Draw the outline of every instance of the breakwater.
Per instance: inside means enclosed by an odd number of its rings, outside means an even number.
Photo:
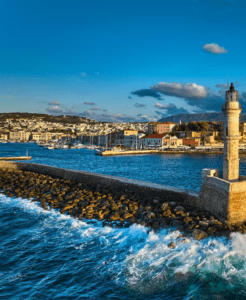
[[[219,154],[219,155],[223,154],[223,149],[218,149],[214,148],[216,149],[206,150],[200,150],[196,149],[192,150],[179,150],[175,149],[171,150],[131,150],[121,151],[109,150],[97,152],[95,153],[96,155],[105,156],[110,156],[129,155],[137,155],[156,154],[191,154],[189,155],[200,154],[202,155],[207,154]],[[244,155],[246,154],[246,150],[241,150],[240,149],[239,154]]]
[[[22,160],[30,160],[33,158],[30,156],[20,156],[16,157],[0,157],[0,161],[10,161],[17,160],[15,161],[19,160],[17,161]]]
[[[135,155],[154,154],[223,154],[223,151],[219,150],[206,151],[202,150],[203,151],[195,150],[178,150],[175,149],[171,150],[134,150],[120,151],[108,150],[94,153],[97,155],[106,156],[131,155]]]
[[[200,239],[212,234],[227,235],[232,231],[246,232],[245,224],[228,225],[207,212],[196,207],[198,203],[197,194],[186,190],[173,188],[156,184],[146,183],[139,181],[103,175],[87,172],[69,170],[31,163],[0,162],[1,173],[0,182],[2,192],[10,197],[14,196],[31,199],[33,201],[39,201],[44,209],[59,209],[61,213],[70,215],[77,218],[90,220],[91,219],[97,219],[108,225],[119,226],[123,227],[131,224],[136,223],[158,229],[164,226],[175,226],[185,233],[192,233],[196,239]]]

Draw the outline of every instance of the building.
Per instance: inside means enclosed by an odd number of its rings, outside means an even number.
[[[123,129],[125,130],[121,130],[118,132],[114,132],[112,140],[114,145],[116,146],[120,146],[131,147],[134,139],[136,139],[136,137],[138,134],[138,130],[130,129]]]
[[[15,141],[19,141],[24,142],[29,141],[31,134],[30,132],[22,131],[15,131],[17,132],[11,131],[13,132],[9,132],[9,140]]]
[[[246,135],[246,123],[244,122],[240,122],[239,128],[240,132],[240,133],[242,136]]]
[[[32,132],[31,137],[32,140],[35,141],[39,141],[40,139],[41,133],[36,132]]]
[[[45,132],[40,134],[40,138],[39,140],[43,142],[47,142],[46,143],[52,139],[54,135],[54,133],[49,132]]]
[[[183,141],[183,145],[186,146],[192,147],[199,146],[200,146],[200,139],[198,138],[184,138]]]
[[[172,122],[152,122],[148,124],[148,134],[150,135],[156,133],[158,134],[167,133],[171,132],[173,129],[177,124]]]
[[[9,134],[7,133],[3,133],[1,134],[0,135],[0,139],[3,140],[8,140]]]
[[[167,135],[163,134],[152,134],[150,135],[144,139],[144,146],[147,147],[163,147],[163,143],[164,137]]]
[[[171,147],[175,147],[182,146],[183,144],[183,139],[180,139],[175,136],[173,136],[165,135],[163,139],[163,141],[162,146]]]
[[[246,176],[239,176],[239,141],[240,137],[239,132],[239,117],[241,110],[241,106],[238,101],[238,92],[234,90],[233,84],[231,84],[230,89],[226,93],[226,100],[224,104],[222,104],[222,109],[224,116],[224,133],[223,137],[224,143],[223,171],[222,178],[219,175],[219,169],[204,169],[202,172],[202,184],[198,199],[198,206],[209,211],[216,216],[229,224],[233,224],[246,221]]]
[[[142,142],[142,138],[146,135],[142,133],[138,133],[137,135],[129,135],[125,136],[124,142],[124,146],[126,147],[130,147],[134,149],[141,149],[143,147]]]

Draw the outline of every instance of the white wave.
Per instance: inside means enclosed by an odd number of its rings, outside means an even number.
[[[18,198],[8,198],[0,193],[0,203],[6,207],[18,207],[28,214],[36,214],[37,218],[41,216],[41,224],[44,230],[51,230],[55,229],[65,238],[60,240],[64,245],[69,244],[82,253],[86,248],[88,244],[95,245],[96,249],[102,253],[108,253],[109,257],[105,258],[103,254],[95,264],[99,274],[113,273],[117,284],[122,285],[126,285],[131,289],[143,294],[170,287],[177,282],[186,281],[193,276],[199,275],[203,278],[213,274],[225,280],[231,285],[237,279],[246,283],[246,266],[245,262],[246,246],[246,236],[239,233],[231,233],[231,241],[224,237],[209,237],[200,241],[195,241],[192,237],[188,239],[179,238],[180,231],[166,228],[156,232],[140,225],[135,224],[127,228],[118,229],[120,228],[103,227],[101,222],[95,220],[91,221],[82,221],[60,213],[54,210],[45,210],[36,203],[29,200]],[[168,246],[172,242],[176,243],[176,247],[172,249]]]

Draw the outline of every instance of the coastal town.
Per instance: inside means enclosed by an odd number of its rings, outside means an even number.
[[[59,116],[59,117],[43,115],[14,113],[10,114],[2,114],[0,117],[0,143],[15,142],[33,142],[46,147],[48,149],[63,148],[61,149],[86,147],[88,148],[128,150],[144,150],[172,148],[196,148],[198,149],[202,147],[223,148],[222,138],[223,128],[223,122],[195,122],[181,123],[177,124],[172,122],[124,123],[97,122],[89,119],[72,116]],[[240,135],[240,147],[243,148],[246,143],[246,123],[242,122],[239,127]]]

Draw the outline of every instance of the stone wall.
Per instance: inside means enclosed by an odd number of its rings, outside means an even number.
[[[220,178],[208,175],[203,177],[203,183],[199,195],[198,202],[198,206],[208,211],[213,214],[218,218],[222,220],[230,223],[234,223],[246,221],[246,177],[241,175],[238,182],[230,182]],[[203,170],[204,176],[207,171],[207,169]],[[214,170],[210,170],[211,174]]]
[[[153,197],[157,197],[166,201],[172,201],[184,203],[191,206],[197,206],[198,202],[198,194],[195,192],[177,188],[162,185],[124,178],[105,175],[89,172],[80,171],[74,170],[70,170],[44,165],[33,163],[11,162],[4,162],[0,161],[0,168],[9,168],[18,169],[24,171],[29,171],[41,174],[48,175],[55,177],[73,181],[86,183],[92,185],[99,185],[104,187],[108,189],[117,187],[118,189],[123,191],[128,190],[134,191],[140,195],[148,195],[153,198]]]

